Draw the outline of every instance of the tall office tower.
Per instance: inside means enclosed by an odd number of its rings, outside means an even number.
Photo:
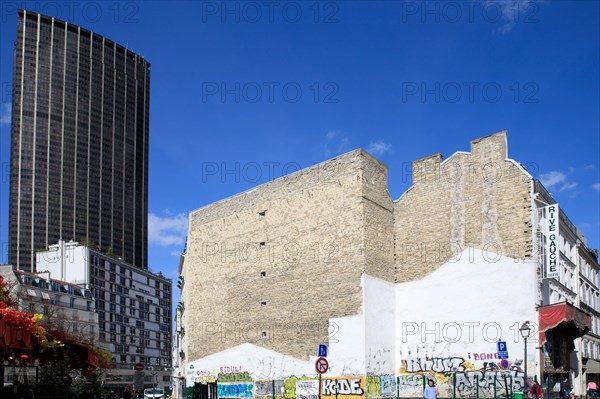
[[[142,57],[108,39],[72,24],[32,12],[19,10],[14,58],[12,120],[9,235],[9,262],[22,270],[35,270],[35,251],[43,250],[60,240],[77,240],[142,268],[147,268],[148,139],[150,64]]]

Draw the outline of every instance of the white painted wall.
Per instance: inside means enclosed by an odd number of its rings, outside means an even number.
[[[396,288],[396,367],[401,374],[421,371],[434,372],[443,367],[443,363],[425,365],[426,360],[437,358],[449,359],[462,358],[468,363],[448,360],[445,366],[461,371],[465,369],[478,370],[487,362],[501,362],[494,355],[497,351],[497,340],[507,341],[510,365],[522,362],[524,345],[518,329],[524,321],[530,321],[532,330],[528,345],[528,375],[535,375],[538,369],[536,364],[537,328],[537,313],[535,309],[535,265],[531,262],[526,262],[471,248],[421,280],[399,284]],[[427,370],[418,369],[423,366]]]
[[[329,370],[325,375],[330,376],[357,375],[364,375],[365,371],[365,318],[363,313],[355,316],[345,317],[330,319],[328,356]],[[315,347],[315,355],[317,349]]]
[[[523,342],[518,329],[525,320],[531,321],[532,333],[529,341],[528,366],[530,376],[537,374],[537,313],[535,309],[535,264],[470,248],[421,280],[406,283],[394,284],[366,275],[362,276],[363,308],[362,314],[330,320],[328,361],[331,367],[325,377],[356,375],[399,375],[402,381],[398,387],[401,396],[422,396],[422,374],[434,376],[439,383],[441,396],[452,395],[452,371],[465,372],[457,384],[489,390],[492,381],[499,376],[498,371],[481,370],[486,363],[500,364],[497,354],[497,340],[507,341],[509,355],[507,371],[518,385],[523,382]],[[284,379],[293,376],[316,376],[314,365],[316,356],[304,361],[247,343],[190,363],[186,370],[186,385],[192,386],[196,378],[227,373],[248,372],[254,380]]]
[[[384,281],[367,275],[363,275],[362,280],[365,321],[365,350],[366,372],[373,375],[379,375],[394,374],[395,332],[395,314],[396,308],[395,293],[395,284]]]
[[[287,378],[291,376],[316,375],[314,360],[307,362],[266,349],[249,343],[245,343],[189,363],[186,372],[186,386],[193,386],[196,378],[208,376],[218,376],[219,372],[230,373],[248,372],[254,380],[266,380]]]
[[[69,282],[75,284],[89,286],[90,281],[88,261],[90,255],[87,247],[78,245],[72,246],[60,241],[58,245],[53,245],[46,251],[36,253],[36,265],[37,271],[50,271],[51,278]]]

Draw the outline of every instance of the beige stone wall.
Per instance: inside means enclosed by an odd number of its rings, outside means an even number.
[[[191,214],[187,251],[182,272],[185,277],[185,349],[187,362],[248,342],[302,359],[315,354],[318,343],[327,343],[328,319],[360,314],[363,309],[360,279],[363,273],[392,282],[410,281],[424,277],[462,250],[471,246],[488,250],[491,259],[498,252],[520,259],[531,257],[531,180],[518,165],[507,159],[506,131],[471,142],[471,153],[456,153],[443,163],[440,153],[413,162],[413,187],[394,203],[388,193],[387,167],[362,150],[355,151],[197,210]]]
[[[304,359],[314,354],[319,343],[327,342],[328,318],[360,314],[362,303],[360,277],[364,272],[393,281],[393,226],[392,203],[387,191],[387,168],[362,150],[357,150],[327,162],[271,182],[251,190],[200,209],[191,214],[185,268],[185,289],[187,360],[191,361],[245,342],[256,344],[285,354]],[[266,210],[264,218],[258,215]]]
[[[442,163],[440,153],[413,162],[413,186],[394,204],[395,224],[396,281],[401,282],[419,279],[430,273],[464,249],[472,247],[488,250],[491,260],[498,252],[521,260],[531,257],[532,234],[531,217],[531,179],[514,163],[507,160],[507,133],[503,131],[471,142],[471,153],[457,153]]]

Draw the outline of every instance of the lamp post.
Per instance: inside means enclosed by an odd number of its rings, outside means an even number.
[[[531,329],[528,324],[530,322],[525,321],[519,329],[520,333],[524,340],[524,386],[523,397],[526,398],[528,397],[529,388],[528,385],[527,359],[527,338],[529,337]]]

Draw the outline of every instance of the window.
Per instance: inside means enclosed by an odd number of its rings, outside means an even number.
[[[259,217],[259,219],[263,219],[266,215],[266,210],[264,210],[258,213]]]

